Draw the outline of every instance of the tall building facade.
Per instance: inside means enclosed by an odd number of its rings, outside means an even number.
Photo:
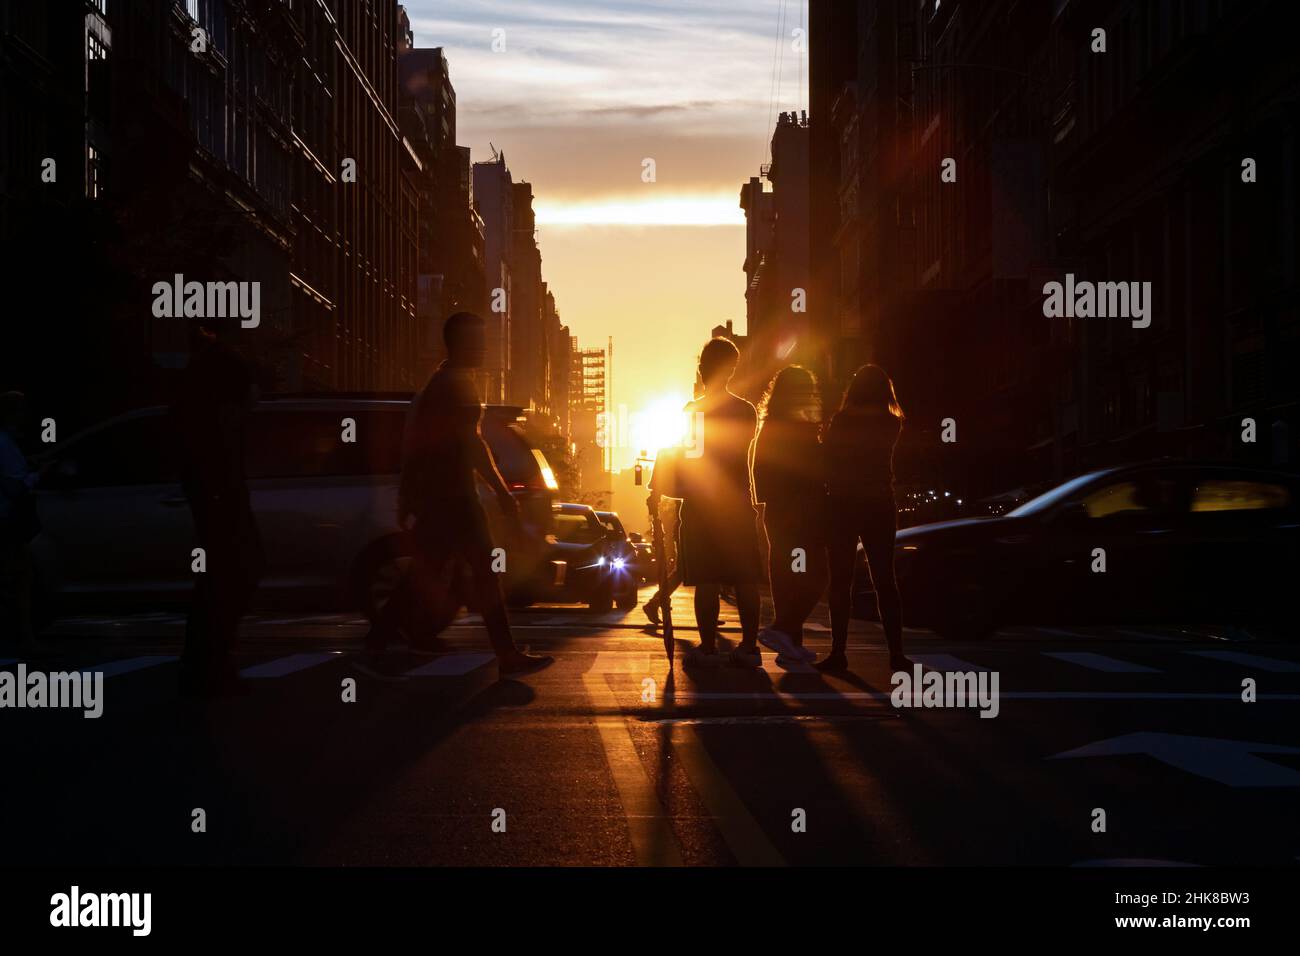
[[[406,32],[394,0],[293,0],[282,6],[290,10],[291,26],[301,43],[293,85],[294,205],[297,237],[292,274],[294,335],[299,336],[301,367],[294,376],[305,387],[411,390],[424,380],[424,370],[415,368],[421,338],[416,319],[418,198],[410,176],[419,166],[398,124],[399,102],[397,54]]]
[[[15,0],[0,11],[5,163],[0,193],[0,229],[8,262],[29,278],[14,306],[21,312],[49,312],[53,300],[66,321],[31,323],[0,365],[6,387],[24,387],[40,409],[61,410],[80,423],[132,405],[165,400],[175,371],[187,363],[189,322],[153,313],[153,284],[164,280],[258,284],[258,322],[234,334],[266,389],[409,389],[415,386],[416,198],[410,174],[419,165],[397,128],[399,8],[389,0],[253,2],[249,0],[90,0],[53,3]],[[53,160],[57,178],[40,180],[46,158]]]
[[[1067,0],[1050,4],[963,0],[881,1],[812,4],[810,26],[812,322],[825,342],[824,369],[834,388],[862,361],[880,362],[893,376],[910,419],[898,465],[903,475],[928,476],[976,494],[1059,477],[1093,466],[1161,454],[1273,461],[1294,453],[1297,406],[1296,363],[1296,124],[1300,69],[1273,25],[1287,19],[1287,5],[1267,0],[1148,3],[1131,0]],[[1095,281],[1151,281],[1151,326],[1141,329],[1121,320],[1045,318],[1043,286],[1068,274]],[[1238,441],[1242,417],[1252,417],[1280,443]],[[938,436],[944,418],[956,420],[958,441],[945,447]],[[1243,183],[1246,157],[1272,176]],[[1097,29],[1105,30],[1105,51],[1093,48]]]
[[[541,409],[546,405],[546,370],[548,358],[543,325],[543,289],[541,256],[537,245],[532,186],[526,182],[517,182],[512,185],[513,224],[511,234],[511,366],[508,393],[510,402],[526,408]]]
[[[762,168],[762,177],[752,177],[741,187],[740,204],[746,215],[745,296],[749,351],[745,369],[738,372],[734,387],[751,398],[759,394],[776,369],[791,362],[814,363],[822,353],[808,320],[807,309],[810,280],[809,158],[810,132],[806,113],[782,112],[778,117],[771,144],[771,161]]]
[[[406,46],[398,53],[402,102],[401,127],[420,164],[413,178],[419,205],[417,220],[418,316],[420,340],[419,364],[427,370],[444,357],[441,330],[446,317],[460,310],[486,315],[488,302],[484,265],[484,222],[475,209],[468,148],[456,145],[456,98],[443,48],[422,49]]]
[[[473,193],[477,210],[484,224],[484,273],[489,306],[486,316],[488,331],[488,350],[482,374],[481,393],[488,402],[506,402],[512,369],[513,276],[511,267],[513,244],[513,182],[503,154],[496,154],[491,161],[473,163]]]

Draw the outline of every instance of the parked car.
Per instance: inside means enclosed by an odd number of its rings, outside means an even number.
[[[256,606],[356,609],[372,615],[382,605],[402,574],[412,552],[409,535],[397,526],[396,504],[402,438],[411,395],[343,394],[270,398],[256,403],[247,420],[246,472],[267,565],[255,598]],[[176,442],[166,410],[156,406],[128,413],[86,430],[57,445],[47,456],[52,465],[35,490],[43,531],[31,544],[37,564],[38,594],[45,607],[61,611],[85,607],[183,605],[191,588],[190,553],[196,541],[188,504],[179,481]],[[524,534],[509,540],[496,496],[480,481],[479,490],[496,541],[508,549],[506,583],[531,578],[548,545],[556,485],[544,455],[529,442],[520,424],[520,409],[510,406],[485,406],[481,430],[520,507]],[[355,422],[355,442],[342,441],[344,418]]]
[[[895,563],[907,625],[927,626],[956,637],[984,638],[1002,624],[1051,622],[1112,623],[1143,622],[1233,624],[1272,629],[1284,622],[1291,590],[1300,578],[1300,476],[1232,466],[1164,460],[1096,471],[1070,479],[1001,516],[943,522],[906,528],[897,533]],[[873,616],[875,603],[867,574],[858,577],[855,608]]]
[[[591,506],[577,503],[558,503],[553,508],[554,537],[550,551],[539,567],[539,572],[525,593],[513,596],[516,603],[528,601],[585,602],[593,611],[607,611],[614,604],[624,611],[636,606],[637,584],[624,547],[627,542],[602,523]]]

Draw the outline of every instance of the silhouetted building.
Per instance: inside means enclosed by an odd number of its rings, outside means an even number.
[[[809,159],[809,129],[806,114],[780,113],[771,143],[771,160],[761,171],[772,188],[766,190],[763,178],[753,177],[741,188],[740,205],[746,215],[746,255],[743,266],[746,276],[746,308],[749,355],[744,368],[738,370],[734,388],[747,396],[760,390],[778,367],[794,362],[815,362],[821,354],[820,343],[812,336],[806,310],[810,280]]]
[[[263,386],[274,388],[414,388],[416,199],[409,175],[419,164],[396,128],[398,6],[384,1],[368,5],[366,15],[338,16],[326,0],[258,4],[234,0],[150,0],[41,3],[20,0],[3,6],[0,36],[6,128],[5,179],[0,191],[7,264],[28,277],[34,300],[13,302],[20,312],[51,310],[35,291],[57,289],[61,322],[34,322],[5,353],[4,381],[29,390],[38,409],[66,411],[76,422],[103,416],[122,407],[166,398],[170,374],[188,361],[187,318],[154,314],[155,282],[257,283],[259,315],[235,336],[235,344],[257,361]],[[7,171],[39,170],[46,156],[57,162],[56,185]]]
[[[419,49],[405,48],[398,53],[402,93],[401,125],[421,165],[414,181],[419,202],[418,225],[418,288],[417,309],[421,339],[420,365],[431,367],[444,357],[441,330],[446,317],[458,311],[471,311],[485,316],[488,302],[484,271],[484,235],[482,219],[474,209],[468,147],[456,146],[456,98],[443,48]]]
[[[1097,465],[1158,454],[1267,457],[1268,439],[1252,447],[1235,440],[1243,415],[1254,414],[1263,434],[1275,420],[1296,421],[1296,362],[1294,151],[1298,67],[1275,26],[1289,13],[1281,2],[1148,4],[1134,0],[1072,0],[1050,4],[948,0],[815,3],[810,14],[812,321],[825,343],[822,367],[836,389],[862,361],[879,361],[893,376],[910,421],[896,464],[901,480],[925,474],[969,493],[1004,489]],[[1044,318],[1044,284],[1068,273],[1089,281],[1152,282],[1152,326],[1139,329],[1123,318]],[[1250,156],[1273,175],[1242,183],[1241,159]],[[938,440],[943,418],[956,420],[958,442],[945,446]],[[1107,30],[1106,53],[1091,50],[1096,28]]]
[[[511,319],[513,307],[511,260],[513,245],[513,181],[503,153],[498,153],[492,160],[473,164],[473,195],[477,210],[483,221],[485,242],[484,267],[489,310],[485,316],[488,326],[488,349],[483,371],[485,381],[482,392],[485,402],[505,402],[512,364]]]
[[[414,389],[426,379],[428,370],[415,368],[420,338],[416,318],[417,195],[411,180],[418,164],[398,125],[397,50],[410,31],[397,3],[380,0],[355,9],[322,0],[299,0],[292,5],[292,26],[301,44],[295,64],[293,141],[295,146],[294,206],[297,241],[294,258],[294,328],[302,343],[301,384],[348,389]],[[355,182],[345,171],[355,168]]]
[[[512,200],[513,220],[510,267],[512,300],[510,312],[511,336],[511,370],[508,380],[509,402],[527,408],[542,409],[545,404],[547,351],[543,323],[543,288],[540,252],[537,245],[532,186],[526,182],[512,183],[513,196]]]

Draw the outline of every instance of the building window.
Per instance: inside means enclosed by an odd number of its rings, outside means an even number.
[[[100,198],[101,192],[100,165],[100,153],[94,145],[87,144],[87,196],[92,199]]]
[[[97,61],[106,60],[108,55],[108,49],[100,39],[93,34],[87,33],[87,59],[92,62]]]

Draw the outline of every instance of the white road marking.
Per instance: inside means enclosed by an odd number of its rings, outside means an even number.
[[[92,673],[99,672],[106,678],[149,668],[155,666],[174,662],[179,659],[175,656],[149,655],[108,662],[101,665],[96,665],[80,668],[82,672]]]
[[[681,866],[683,862],[681,850],[673,830],[670,817],[659,800],[655,787],[647,773],[617,699],[602,675],[589,671],[583,674],[583,683],[595,709],[594,721],[627,824],[637,864],[643,866]]]
[[[341,651],[325,652],[299,653],[248,667],[240,671],[240,677],[258,679],[280,677],[316,666],[341,656]]]
[[[999,700],[1101,700],[1176,701],[1211,700],[1240,701],[1240,694],[1232,692],[1151,692],[1057,691],[999,691]],[[802,700],[870,700],[889,702],[890,692],[798,693],[747,692],[737,693],[709,692],[673,692],[662,694],[663,699],[684,702],[695,700],[779,700],[783,699]],[[1300,693],[1261,694],[1258,699],[1274,701],[1300,701]]]
[[[913,661],[920,664],[929,669],[947,672],[987,672],[988,668],[965,661],[949,654],[936,653],[934,654],[917,654],[911,655]]]
[[[462,654],[451,654],[438,657],[423,665],[405,673],[405,677],[454,676],[462,676],[488,664],[495,660],[495,655],[488,653],[466,653]]]
[[[1260,758],[1256,754],[1300,754],[1300,748],[1278,744],[1153,732],[1137,732],[1102,740],[1048,757],[1054,759],[1105,756],[1146,755],[1177,769],[1234,787],[1300,787],[1300,771]]]
[[[1115,673],[1161,673],[1158,669],[1113,658],[1104,655],[1087,652],[1042,652],[1045,656],[1096,671]]]
[[[1186,653],[1193,655],[1240,665],[1240,666],[1281,673],[1291,673],[1300,672],[1300,665],[1294,662],[1238,652],[1224,651],[1187,651]]]

